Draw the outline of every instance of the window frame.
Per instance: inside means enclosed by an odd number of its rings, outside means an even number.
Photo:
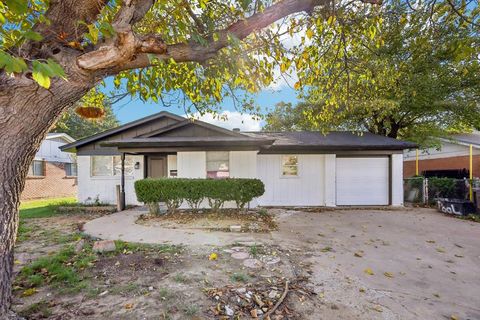
[[[211,179],[226,179],[230,178],[230,169],[231,171],[230,164],[230,151],[206,151],[205,156],[205,166],[206,178]],[[220,162],[225,161],[225,159],[217,160],[211,160],[209,161],[208,157],[209,158],[208,154],[211,153],[226,153],[227,157],[226,158],[228,169],[229,170],[219,170],[211,171],[213,170],[208,171],[209,163],[209,162]],[[227,173],[229,175],[222,177],[224,176],[220,177],[218,175],[219,172]],[[209,176],[209,171],[210,173],[214,172],[216,173],[216,177]]]
[[[65,163],[64,166],[65,176],[68,177],[78,177],[78,168],[77,163],[73,162],[67,162],[69,163]],[[67,172],[67,166],[70,166],[70,172]],[[73,169],[72,171],[73,166],[75,168],[74,172],[75,173],[74,175],[70,173],[73,173]],[[69,173],[71,174],[68,174]]]
[[[33,160],[30,165],[29,168],[27,177],[41,178],[46,176],[46,167],[45,160]],[[35,168],[36,168],[35,163],[36,162],[40,162],[41,164],[41,174],[37,174]],[[30,171],[30,167],[31,169],[31,174]]]
[[[285,154],[281,156],[280,173],[281,178],[299,178],[300,176],[299,156],[296,154]],[[292,175],[288,174],[285,174],[285,170],[283,169],[286,167],[296,167],[296,174]],[[286,163],[285,158],[287,157],[292,157],[296,158],[296,163],[294,164],[284,164]]]
[[[96,178],[100,179],[105,178],[114,178],[121,177],[121,170],[116,168],[119,166],[121,167],[121,155],[96,155],[94,156],[90,156],[90,178]],[[105,175],[94,175],[94,157],[109,157],[111,161],[111,169],[109,174]],[[135,170],[134,166],[136,161],[132,158],[126,155],[125,162],[125,177],[133,177]],[[131,165],[131,169],[126,168]],[[118,161],[120,164],[115,163]],[[118,172],[118,174],[115,173]]]

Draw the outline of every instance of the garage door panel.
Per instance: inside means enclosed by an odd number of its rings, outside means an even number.
[[[336,189],[337,205],[388,205],[389,201],[389,161],[388,157],[374,158],[337,158],[336,163]]]

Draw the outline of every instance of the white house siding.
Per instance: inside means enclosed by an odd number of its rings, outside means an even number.
[[[185,178],[206,178],[206,152],[178,152],[176,157],[177,161],[178,177]],[[230,177],[239,178],[256,178],[256,166],[257,162],[256,155],[257,151],[230,151],[229,156],[229,163]],[[230,208],[235,207],[235,203],[226,202],[223,207]],[[208,207],[207,201],[205,201],[200,205],[203,207]],[[252,202],[249,207],[255,207],[256,203]],[[181,207],[186,208],[187,206],[185,202]]]
[[[282,177],[282,155],[258,155],[257,162],[257,176],[265,183],[265,194],[257,200],[260,206],[323,206],[326,204],[325,197],[325,155],[306,155],[302,154],[298,155],[298,176],[294,177]]]
[[[116,186],[121,184],[121,176],[93,177],[91,175],[91,156],[77,156],[78,172],[78,202],[89,202],[94,201],[97,197],[102,202],[114,204],[116,203]],[[144,170],[143,156],[127,156],[128,157],[133,157],[135,162],[140,162],[140,169],[134,169],[133,176],[125,176],[125,183],[126,205],[138,205],[134,189],[134,181],[143,178]]]
[[[403,205],[403,200],[404,196],[403,191],[403,154],[392,154],[391,159],[392,173],[391,181],[392,185],[391,196],[392,196],[391,201],[391,205],[395,206],[399,206]]]
[[[67,143],[64,139],[45,139],[42,143],[38,151],[35,156],[35,160],[43,160],[51,162],[73,163],[77,161],[75,161],[75,155],[71,153],[66,152],[62,152],[59,148]]]
[[[230,177],[235,178],[257,178],[257,151],[231,151],[229,159],[230,163]]]
[[[201,152],[194,151],[196,152],[177,152],[177,162],[178,178],[206,178],[206,152],[200,151]]]
[[[335,189],[336,181],[336,154],[327,154],[323,157],[325,157],[325,165],[324,169],[325,179],[324,185],[326,186],[324,192],[325,190],[325,206],[331,207],[336,205],[336,187]]]

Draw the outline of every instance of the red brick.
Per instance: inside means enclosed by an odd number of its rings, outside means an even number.
[[[45,177],[27,177],[24,189],[21,196],[21,200],[48,198],[65,197],[76,196],[77,192],[77,181],[76,177],[66,177],[64,167],[64,163],[56,162],[45,162]]]
[[[420,175],[423,171],[430,170],[460,170],[465,169],[469,170],[469,156],[459,156],[455,157],[441,158],[435,159],[419,160],[419,171]],[[415,175],[415,160],[411,161],[404,161],[404,170],[403,170],[405,178],[411,177]],[[473,177],[480,177],[480,155],[475,155],[472,160],[473,168]]]

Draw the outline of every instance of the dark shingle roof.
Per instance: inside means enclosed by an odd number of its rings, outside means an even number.
[[[254,137],[275,139],[275,141],[269,150],[314,150],[319,151],[326,150],[402,150],[416,147],[416,144],[366,132],[335,131],[324,134],[320,132],[310,131],[300,131],[296,132],[245,132],[244,134]]]

